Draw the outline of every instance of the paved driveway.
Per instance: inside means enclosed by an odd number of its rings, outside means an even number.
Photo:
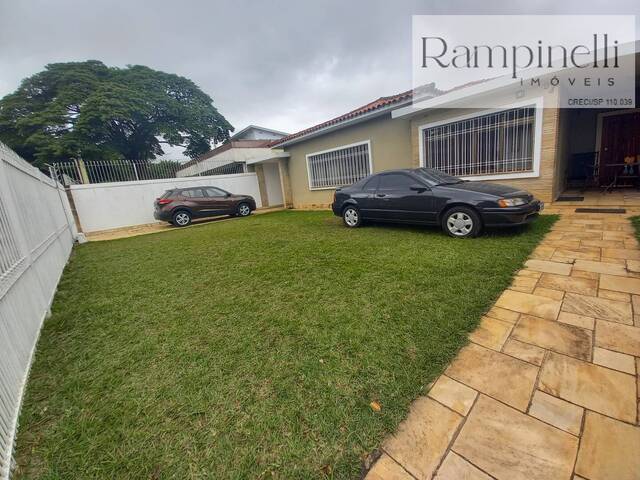
[[[640,250],[628,219],[621,215],[565,213],[547,236],[480,324],[470,336],[471,343],[465,347],[425,396],[415,401],[408,416],[394,435],[384,442],[382,455],[367,475],[366,480],[421,479],[502,479],[507,480],[564,479],[640,479],[640,431],[639,422],[640,370]]]

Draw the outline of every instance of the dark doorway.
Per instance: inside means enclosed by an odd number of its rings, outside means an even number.
[[[601,185],[609,185],[617,179],[637,184],[640,173],[640,111],[615,113],[602,115],[602,121],[600,147],[599,178]]]

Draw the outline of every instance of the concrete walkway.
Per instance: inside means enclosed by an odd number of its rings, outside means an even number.
[[[564,213],[508,288],[470,336],[471,341],[433,385],[427,395],[415,401],[408,416],[395,433],[383,443],[381,456],[366,476],[367,480],[403,480],[435,478],[439,480],[482,479],[518,480],[553,479],[621,480],[640,479],[640,430],[639,423],[640,369],[640,250],[629,221],[624,215]]]
[[[157,222],[113,229],[94,232],[85,234],[88,241],[97,241],[112,240],[154,233],[173,231],[181,229],[192,228],[210,223],[230,220],[235,217],[221,216],[194,220],[192,224],[187,227],[182,227],[178,228],[166,222]],[[252,214],[255,215],[284,210],[284,207],[263,207],[254,211]]]

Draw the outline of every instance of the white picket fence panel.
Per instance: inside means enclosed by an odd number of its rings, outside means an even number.
[[[44,319],[49,311],[60,277],[69,257],[77,232],[70,207],[63,187],[30,165],[0,142],[0,480],[8,479],[11,471],[19,411],[37,340]]]

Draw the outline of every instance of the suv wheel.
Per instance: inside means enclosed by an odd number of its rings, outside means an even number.
[[[359,227],[362,222],[361,216],[359,211],[356,207],[352,206],[347,206],[343,211],[342,216],[344,223],[347,227],[354,228]]]
[[[237,215],[241,217],[245,217],[251,214],[251,210],[249,205],[246,203],[239,203],[237,211]]]
[[[191,222],[192,218],[189,212],[182,210],[174,213],[172,218],[172,222],[174,226],[183,227],[189,225]]]
[[[481,229],[481,222],[477,213],[470,208],[464,207],[454,207],[445,213],[442,223],[442,227],[448,235],[458,238],[463,238],[474,237],[478,235]]]

